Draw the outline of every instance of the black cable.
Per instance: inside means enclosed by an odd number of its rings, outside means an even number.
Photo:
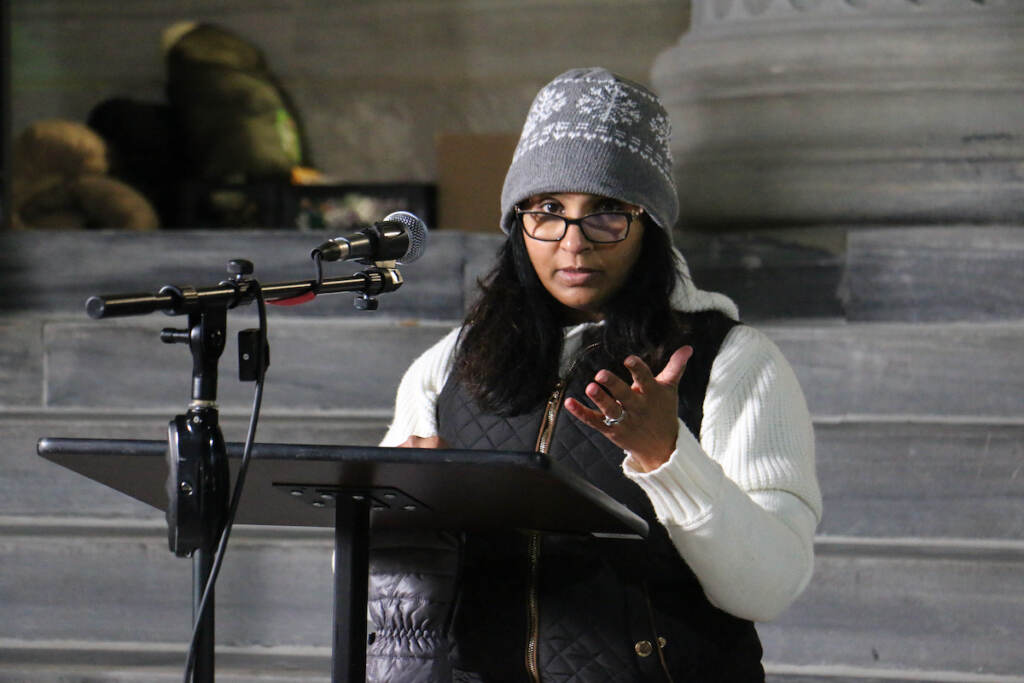
[[[212,565],[196,614],[185,666],[184,683],[191,683],[200,627],[211,595],[224,558],[226,548],[242,492],[251,456],[261,406],[265,375],[265,355],[267,347],[267,319],[265,302],[258,282],[252,281],[250,285],[253,289],[258,310],[260,338],[256,356],[257,377],[252,410],[244,448],[224,527],[220,537]]]
[[[315,282],[312,287],[312,291],[314,295],[319,293],[322,287],[323,281],[322,253],[318,250],[314,250],[311,255],[314,265],[315,273],[316,277]]]

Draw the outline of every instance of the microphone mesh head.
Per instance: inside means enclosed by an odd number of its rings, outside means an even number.
[[[397,211],[386,216],[383,220],[387,222],[392,221],[398,222],[405,226],[409,241],[409,246],[406,252],[397,262],[403,264],[411,263],[421,257],[426,248],[428,230],[424,221],[410,212],[404,211]]]

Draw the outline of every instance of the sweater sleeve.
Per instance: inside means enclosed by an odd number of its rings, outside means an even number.
[[[628,455],[623,464],[625,474],[643,488],[680,554],[695,573],[710,601],[727,612],[756,621],[769,621],[783,612],[805,588],[813,571],[813,535],[821,513],[821,500],[814,468],[813,432],[807,405],[793,371],[773,342],[749,326],[737,326],[728,335],[713,366],[704,405],[704,417],[699,442],[681,423],[675,451],[665,464],[650,473],[639,472]]]
[[[458,338],[460,328],[455,328],[418,357],[407,369],[398,387],[393,421],[379,446],[391,447],[400,445],[411,436],[428,437],[437,435],[436,412],[436,401],[447,379]]]

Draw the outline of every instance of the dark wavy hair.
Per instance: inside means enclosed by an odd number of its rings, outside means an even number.
[[[516,225],[498,253],[496,266],[478,283],[482,291],[465,319],[456,354],[454,368],[455,377],[486,410],[501,415],[513,415],[527,411],[546,398],[557,381],[563,340],[564,308],[544,289],[529,259],[521,229]],[[657,372],[666,360],[666,344],[679,333],[681,324],[671,309],[670,296],[677,279],[675,256],[666,232],[644,216],[645,228],[640,253],[624,284],[603,306],[605,323],[601,328],[601,346],[610,363],[620,363],[629,354],[639,355]]]

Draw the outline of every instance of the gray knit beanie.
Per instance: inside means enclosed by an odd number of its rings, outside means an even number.
[[[515,223],[514,209],[517,203],[536,194],[548,192],[576,192],[602,195],[642,207],[651,218],[671,236],[679,211],[670,148],[671,125],[667,114],[656,95],[643,86],[599,68],[570,70],[560,75],[539,91],[531,106],[504,183],[501,199],[502,229],[508,234]]]

